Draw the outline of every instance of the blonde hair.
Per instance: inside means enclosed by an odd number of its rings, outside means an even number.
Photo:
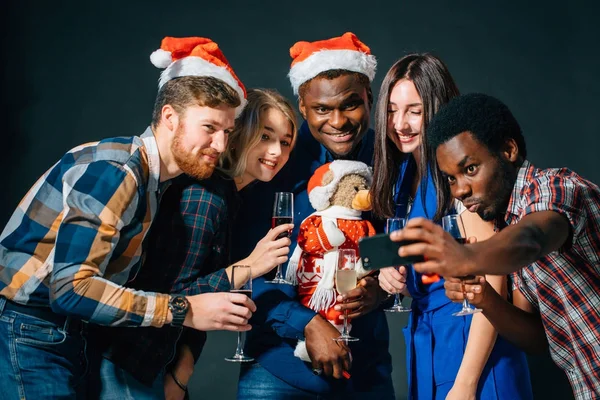
[[[275,109],[281,112],[289,121],[291,125],[293,138],[292,141],[292,149],[295,143],[297,134],[297,119],[296,114],[292,105],[288,100],[276,91],[271,89],[250,89],[247,93],[247,104],[242,112],[235,121],[235,127],[229,136],[228,145],[226,150],[221,158],[220,166],[222,170],[232,177],[237,177],[242,175],[246,168],[247,160],[247,156],[250,150],[259,144],[263,132],[264,126],[262,119],[266,111],[270,109]]]

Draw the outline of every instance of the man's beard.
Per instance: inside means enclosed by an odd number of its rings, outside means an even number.
[[[180,125],[176,132],[171,145],[171,151],[176,162],[180,169],[186,174],[196,179],[205,179],[211,176],[215,168],[215,164],[209,163],[201,159],[202,155],[214,155],[218,156],[219,153],[210,148],[201,150],[197,155],[195,155],[184,149],[181,140],[183,135],[184,127]]]

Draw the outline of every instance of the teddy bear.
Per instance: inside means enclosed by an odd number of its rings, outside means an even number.
[[[333,309],[336,303],[336,294],[334,282],[338,258],[338,249],[355,249],[357,257],[355,267],[358,280],[369,273],[363,269],[358,252],[358,240],[363,237],[375,235],[375,229],[369,221],[362,219],[362,212],[370,209],[369,190],[372,180],[372,173],[370,168],[362,162],[345,160],[335,160],[318,168],[309,180],[307,190],[310,203],[316,211],[306,218],[300,225],[296,248],[289,261],[286,273],[286,279],[296,285],[300,302],[320,314],[341,331],[343,326],[342,313]],[[310,362],[304,341],[300,340],[297,345],[294,354],[305,361]]]

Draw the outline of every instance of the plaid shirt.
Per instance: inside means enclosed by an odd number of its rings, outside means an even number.
[[[160,163],[157,144],[149,127],[141,137],[119,137],[77,147],[68,152],[37,181],[18,206],[0,237],[0,295],[19,303],[34,306],[49,307],[58,312],[103,325],[120,326],[162,326],[167,316],[168,296],[164,295],[127,289],[121,286],[126,283],[141,256],[141,244],[156,210]]]
[[[557,212],[569,219],[572,234],[569,242],[560,249],[549,254],[527,267],[513,274],[513,289],[519,289],[531,304],[539,309],[549,343],[552,358],[566,373],[577,399],[591,399],[600,397],[600,188],[567,169],[550,169],[542,170],[525,161],[519,171],[505,218],[507,224],[514,224],[530,213],[549,210]]]
[[[232,180],[224,178],[218,171],[210,178],[200,182],[184,176],[175,179],[162,196],[160,206],[145,244],[146,258],[138,274],[128,285],[137,289],[189,295],[220,291],[228,291],[230,287],[227,275],[224,269],[229,263],[227,250],[230,238],[229,200],[236,190]],[[106,357],[144,383],[150,385],[175,354],[176,346],[182,330],[170,327],[140,329],[93,327],[93,336]],[[206,333],[184,328],[182,339],[192,350],[197,361],[206,339]]]

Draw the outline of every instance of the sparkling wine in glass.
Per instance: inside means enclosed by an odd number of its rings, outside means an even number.
[[[247,265],[232,265],[231,280],[231,288],[230,292],[244,294],[250,298],[252,295],[252,280],[251,267]],[[226,361],[233,362],[249,362],[254,361],[254,359],[245,355],[243,349],[244,345],[244,341],[242,336],[242,332],[238,332],[237,341],[237,347],[234,355],[225,359]]]
[[[464,245],[467,241],[464,225],[461,217],[457,214],[452,214],[442,217],[442,228],[451,235],[459,243]],[[480,309],[471,307],[467,299],[464,282],[465,278],[461,277],[462,281],[462,288],[464,297],[461,310],[451,315],[456,316],[462,316],[469,315],[483,311]]]
[[[356,253],[354,249],[338,249],[338,261],[335,278],[335,284],[337,292],[342,295],[347,293],[356,287],[357,281],[357,277],[355,268],[356,260]],[[344,310],[343,330],[340,336],[333,340],[346,342],[353,341],[358,341],[359,339],[349,335],[347,318],[348,316],[348,310]]]
[[[294,207],[293,208],[294,198],[293,193],[287,192],[277,192],[275,195],[275,199],[273,207],[272,222],[272,228],[284,224],[293,223]],[[266,283],[289,284],[293,284],[286,280],[285,280],[281,272],[281,265],[278,264],[275,277],[269,281],[265,281]],[[278,239],[286,236],[290,236],[292,232],[285,232],[279,235]]]
[[[388,218],[386,224],[386,233],[390,234],[395,231],[400,230],[404,228],[406,224],[406,218]],[[389,308],[383,310],[389,312],[398,313],[411,312],[411,308],[407,308],[402,305],[402,301],[400,293],[395,293],[394,304]]]

